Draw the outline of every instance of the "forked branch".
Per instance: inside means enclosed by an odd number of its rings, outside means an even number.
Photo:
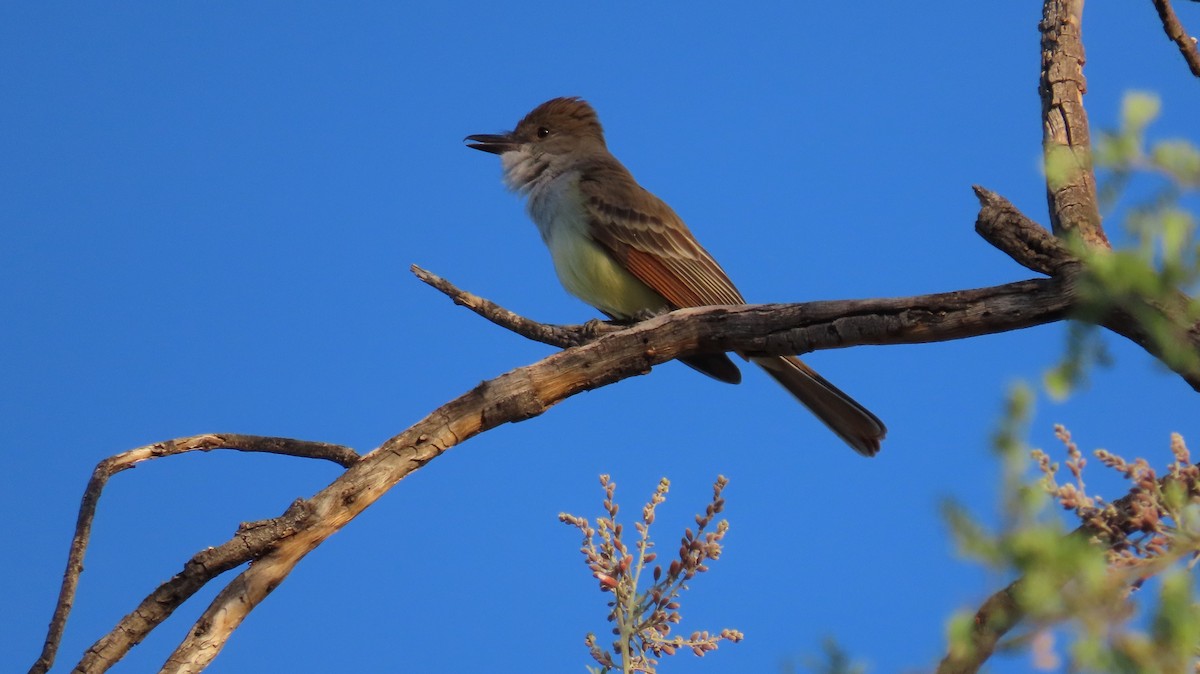
[[[1059,237],[1075,236],[1097,250],[1110,247],[1099,214],[1087,114],[1082,100],[1087,87],[1083,72],[1085,56],[1081,32],[1083,0],[1044,0],[1041,29],[1042,64],[1039,87],[1042,104],[1043,142],[1048,202],[1054,233]],[[975,615],[968,649],[949,653],[940,664],[937,674],[972,674],[978,671],[994,651],[999,640],[1022,620],[1025,612],[1016,599],[1021,577],[988,598]],[[1180,295],[1171,307],[1148,301],[1139,307],[1160,316],[1192,350],[1200,354],[1200,326],[1191,322],[1185,309],[1191,299]],[[1145,324],[1124,310],[1116,310],[1097,320],[1099,324],[1139,344],[1162,362],[1167,362],[1158,341],[1148,334]],[[1200,76],[1200,59],[1196,55],[1196,42],[1186,36],[1167,0],[1153,0],[1169,36],[1176,41],[1195,75]],[[1041,273],[1057,274],[1067,247],[1056,237],[1043,248],[1029,249],[1019,262]],[[998,220],[1019,221],[1022,217],[1006,202],[989,205],[990,197],[979,194],[985,212],[990,210]],[[1195,390],[1200,391],[1200,373],[1182,368],[1173,368]],[[981,235],[1006,250],[1011,249],[982,231]],[[998,235],[1006,236],[1006,228],[1001,227]],[[1074,535],[1094,533],[1082,529]]]
[[[31,674],[40,674],[49,670],[53,663],[73,604],[97,506],[104,487],[112,476],[145,461],[197,451],[229,450],[280,454],[303,458],[329,460],[347,468],[360,457],[352,450],[343,446],[285,438],[230,434],[204,434],[157,443],[127,451],[107,458],[96,466],[83,495],[59,595],[41,655],[30,669]],[[181,601],[217,575],[247,560],[230,551],[211,548],[200,553],[186,565],[184,571],[158,589],[134,614],[144,617],[154,616],[166,604],[156,601],[163,596],[179,596]],[[250,540],[234,539],[251,549]],[[185,586],[193,588],[189,593],[180,590]]]
[[[313,498],[295,504],[281,517],[245,527],[229,542],[197,555],[178,576],[165,583],[83,655],[79,671],[103,671],[118,660],[215,574],[254,560],[214,601],[167,664],[168,671],[192,671],[204,667],[215,656],[245,615],[282,581],[301,558],[365,509],[397,482],[449,448],[495,426],[534,417],[567,397],[649,371],[652,367],[680,356],[719,351],[782,354],[867,344],[925,343],[996,333],[1064,319],[1073,301],[1071,277],[1029,280],[994,287],[904,298],[694,309],[676,312],[623,328],[595,324],[575,327],[543,326],[496,307],[423,273],[452,297],[497,322],[554,343],[582,344],[482,383],[358,460],[350,460],[348,470]],[[1011,235],[1013,242],[1039,238],[1037,225],[1024,221],[1028,231]],[[985,221],[984,229],[998,225]]]

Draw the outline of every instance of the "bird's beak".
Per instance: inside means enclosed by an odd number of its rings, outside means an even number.
[[[506,134],[480,134],[467,136],[464,140],[473,142],[468,143],[467,147],[495,154],[501,154],[518,149],[518,143],[514,138],[511,133]]]

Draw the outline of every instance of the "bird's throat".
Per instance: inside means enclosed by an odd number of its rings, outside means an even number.
[[[523,146],[519,149],[507,152],[501,155],[504,182],[509,189],[522,194],[528,193],[541,183],[552,177],[548,172],[549,164],[544,157],[535,156],[528,147]]]

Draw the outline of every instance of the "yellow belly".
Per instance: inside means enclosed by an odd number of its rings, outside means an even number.
[[[616,318],[636,318],[648,312],[657,313],[670,308],[666,300],[614,261],[605,250],[589,238],[575,231],[565,230],[548,242],[558,277],[567,291],[596,308]]]

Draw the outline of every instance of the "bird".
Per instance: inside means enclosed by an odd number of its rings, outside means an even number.
[[[718,305],[744,305],[746,301],[721,267],[669,205],[644,188],[607,148],[603,129],[594,107],[579,97],[558,97],[540,104],[520,120],[511,132],[467,135],[467,147],[500,156],[504,184],[526,199],[527,211],[550,252],[558,278],[567,291],[614,320],[630,322],[679,308]],[[744,356],[771,376],[857,453],[869,457],[877,454],[887,430],[879,418],[794,356]],[[740,384],[741,370],[725,353],[680,358],[687,365],[722,382]]]

